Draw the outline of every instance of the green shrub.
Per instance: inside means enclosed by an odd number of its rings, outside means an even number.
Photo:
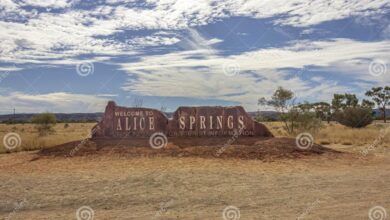
[[[32,123],[36,124],[36,126],[35,127],[38,132],[40,136],[44,136],[50,134],[55,133],[55,131],[53,128],[53,127],[56,123],[56,116],[52,113],[50,113],[46,112],[48,113],[44,113],[34,116],[32,119]]]
[[[337,122],[348,127],[355,128],[360,128],[365,127],[370,124],[372,123],[373,119],[372,115],[372,111],[370,108],[362,107],[358,107],[360,106],[356,107],[349,107],[345,109],[342,111],[335,113],[335,118]]]
[[[297,134],[302,132],[306,132],[315,133],[322,127],[322,120],[316,116],[316,113],[312,112],[300,111],[300,110],[296,108],[292,108],[289,112],[281,114],[281,119],[284,123],[284,126],[286,130],[289,134]]]

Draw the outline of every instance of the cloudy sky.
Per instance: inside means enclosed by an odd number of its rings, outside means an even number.
[[[329,101],[334,93],[354,92],[362,98],[366,90],[373,86],[390,85],[390,0],[237,0],[145,0],[0,0],[0,114],[8,114],[15,108],[17,112],[103,112],[106,100],[115,100],[119,105],[130,106],[142,102],[144,107],[162,108],[173,111],[179,106],[200,105],[242,105],[249,111],[258,110],[257,101],[260,97],[269,97],[279,85],[294,91],[298,101]]]

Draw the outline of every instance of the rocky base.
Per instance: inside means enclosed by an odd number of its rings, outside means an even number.
[[[164,145],[161,149],[155,149],[150,146],[149,139],[145,138],[119,139],[97,139],[72,142],[41,150],[37,153],[41,156],[56,156],[67,157],[80,156],[114,154],[127,157],[159,157],[163,156],[176,157],[191,157],[214,158],[233,158],[248,159],[271,160],[282,158],[299,158],[307,156],[330,155],[334,156],[341,155],[340,152],[315,144],[310,148],[306,150],[300,149],[296,146],[295,139],[289,138],[266,138],[244,137],[238,139],[231,143],[229,138],[177,138],[170,138],[168,143]]]

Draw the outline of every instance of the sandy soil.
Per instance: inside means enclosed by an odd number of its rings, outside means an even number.
[[[94,219],[223,219],[223,210],[228,206],[236,206],[239,210],[241,219],[368,219],[368,211],[375,206],[382,206],[390,212],[390,155],[387,149],[374,149],[366,156],[359,156],[360,149],[352,146],[345,147],[335,146],[333,148],[349,153],[336,157],[326,154],[319,154],[296,158],[286,158],[269,161],[252,159],[214,158],[155,156],[151,157],[145,156],[130,157],[122,154],[97,154],[88,156],[64,157],[37,157],[37,152],[23,152],[0,155],[0,217],[11,219],[76,219],[76,211],[84,205],[93,208]]]

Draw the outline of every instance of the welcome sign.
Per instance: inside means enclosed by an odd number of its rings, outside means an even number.
[[[143,108],[130,108],[118,106],[111,100],[107,106],[102,120],[93,129],[93,138],[116,138],[139,137],[148,137],[157,132],[161,132],[169,136],[181,136],[185,137],[196,136],[231,136],[238,132],[244,136],[256,136],[273,137],[271,133],[264,125],[253,120],[245,111],[241,106],[229,107],[212,107],[208,106],[202,107],[179,107],[174,113],[172,119],[168,119],[165,114],[155,109]]]

